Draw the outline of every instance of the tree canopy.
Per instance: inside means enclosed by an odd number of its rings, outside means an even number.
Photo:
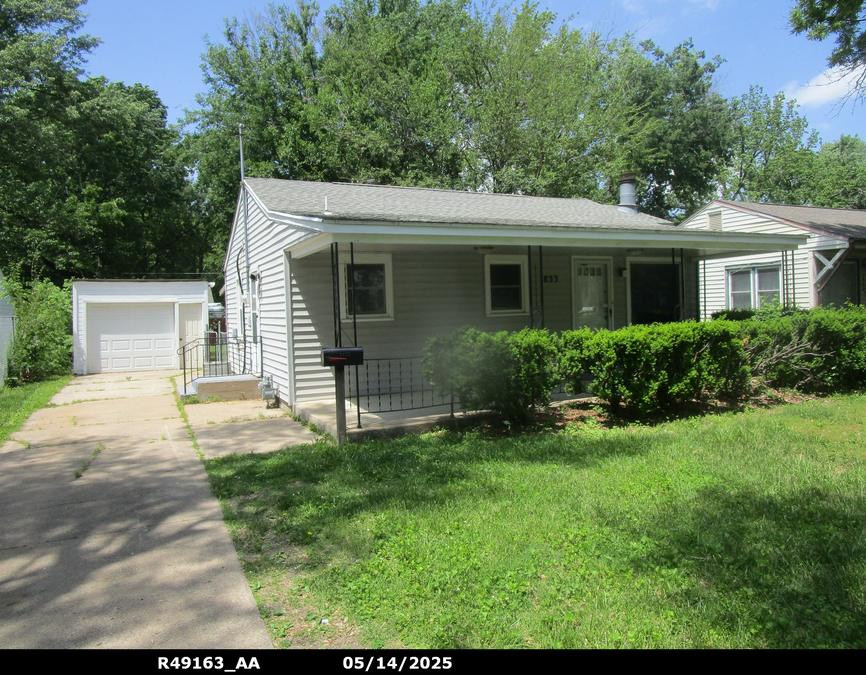
[[[247,175],[305,180],[364,182],[590,199],[616,204],[620,172],[637,173],[639,209],[676,222],[716,196],[732,199],[865,208],[866,144],[857,136],[823,144],[791,100],[756,89],[730,100],[719,95],[714,78],[722,58],[708,58],[688,40],[668,51],[628,35],[614,40],[572,27],[531,2],[516,8],[474,5],[468,0],[342,0],[322,14],[316,2],[300,1],[295,10],[277,4],[247,20],[227,19],[222,39],[205,42],[203,89],[181,132],[167,124],[165,106],[150,88],[84,76],[81,65],[99,40],[84,34],[80,0],[7,0],[0,7],[0,127],[4,147],[0,159],[0,268],[16,267],[28,278],[125,277],[196,273],[221,269],[238,193],[238,124],[244,124]],[[837,63],[860,59],[862,3],[799,1],[799,27],[845,38]]]
[[[46,276],[57,282],[73,277],[145,276],[154,272],[200,271],[205,242],[196,234],[191,214],[190,186],[177,148],[178,134],[167,127],[165,107],[153,91],[141,85],[128,86],[99,77],[83,77],[80,65],[98,40],[75,32],[82,28],[81,2],[74,0],[7,0],[0,9],[0,130],[4,147],[0,159],[0,237],[5,242],[0,254],[0,268],[20,265],[25,278],[37,279]]]
[[[836,38],[836,45],[828,59],[829,65],[841,68],[843,73],[853,72],[857,73],[854,86],[855,91],[854,95],[862,100],[866,93],[866,0],[797,0],[790,14],[790,21],[794,33],[799,34],[805,33],[809,39],[822,41],[832,36]]]

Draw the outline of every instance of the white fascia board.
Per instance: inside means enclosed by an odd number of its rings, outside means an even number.
[[[321,232],[321,228],[322,218],[306,216],[301,216],[269,210],[257,196],[251,187],[247,186],[247,191],[256,205],[267,218],[273,222],[288,225],[292,227],[310,232]]]
[[[707,255],[720,254],[731,255],[730,251],[769,252],[793,250],[806,243],[808,237],[793,235],[766,235],[750,233],[721,233],[698,230],[656,231],[593,228],[525,227],[486,225],[371,223],[367,221],[322,221],[322,235],[307,239],[289,249],[293,258],[302,258],[321,250],[333,243],[407,244],[414,245],[551,245],[585,247],[604,247],[695,248],[705,251]]]

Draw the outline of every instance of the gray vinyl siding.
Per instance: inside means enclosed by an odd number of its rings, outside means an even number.
[[[813,251],[835,251],[846,246],[839,238],[810,232],[806,229],[778,222],[772,218],[757,214],[748,213],[725,206],[711,206],[706,208],[683,226],[687,229],[708,229],[707,212],[722,211],[722,232],[747,232],[763,234],[809,235],[808,242],[794,252],[793,274],[789,271],[787,283],[787,294],[794,299],[797,306],[808,308],[815,306],[817,299],[814,289],[815,268]],[[790,261],[791,253],[760,254],[712,260],[699,264],[698,277],[699,296],[702,303],[701,318],[707,321],[712,313],[728,308],[727,270],[739,267],[774,265],[782,267],[785,254]]]
[[[249,220],[248,228],[250,268],[259,275],[258,287],[253,292],[257,295],[258,313],[257,334],[261,337],[262,349],[261,373],[272,376],[279,389],[280,398],[291,403],[290,356],[288,329],[289,308],[286,281],[287,267],[283,251],[309,235],[290,227],[270,221],[253,200],[249,199],[247,209]],[[226,290],[225,294],[227,331],[230,336],[236,329],[238,335],[252,337],[252,313],[249,306],[243,309],[244,325],[240,325],[239,318],[240,298],[238,293],[239,269],[241,286],[246,290],[246,258],[243,248],[243,209],[240,201],[226,260]]]

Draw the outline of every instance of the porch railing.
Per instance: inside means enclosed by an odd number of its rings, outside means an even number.
[[[180,358],[180,364],[183,371],[184,393],[195,380],[204,377],[223,377],[233,375],[249,375],[262,376],[262,342],[260,337],[256,339],[231,337],[225,333],[209,332],[206,337],[193,340],[183,345],[177,352]]]
[[[365,359],[363,365],[346,367],[346,391],[347,401],[359,408],[356,414],[373,414],[382,412],[403,411],[449,405],[453,408],[453,396],[444,396],[437,394],[429,380],[422,375],[421,357],[407,357],[386,359]]]

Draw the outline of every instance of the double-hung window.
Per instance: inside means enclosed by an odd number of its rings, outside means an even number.
[[[518,255],[514,256],[486,255],[485,263],[486,312],[488,316],[501,315],[513,315],[528,314],[528,266],[527,257]]]
[[[757,266],[748,268],[728,269],[728,309],[759,309],[766,303],[773,300],[777,301],[781,298],[780,266]]]
[[[394,318],[393,305],[393,280],[390,254],[354,254],[354,267],[350,261],[341,264],[342,272],[340,280],[341,290],[341,315],[343,320],[351,320],[355,315],[359,321],[370,320],[389,320]]]

